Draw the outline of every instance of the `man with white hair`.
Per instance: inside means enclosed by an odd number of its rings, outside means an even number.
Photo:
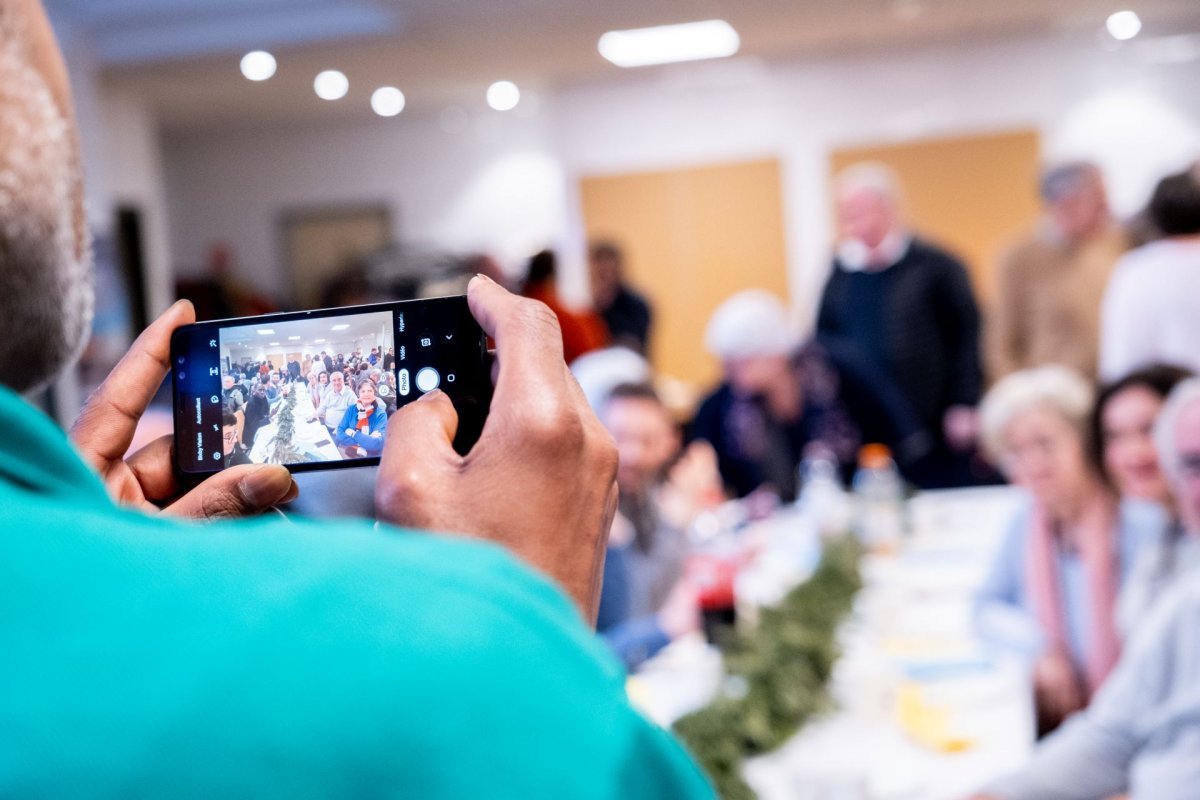
[[[1098,340],[1101,302],[1115,263],[1128,246],[1127,236],[1111,218],[1102,173],[1094,163],[1070,162],[1047,168],[1038,186],[1046,210],[1037,230],[1006,253],[997,265],[997,293],[988,318],[986,348],[990,376],[995,380],[1021,369],[1052,363],[1064,364],[1093,379],[1097,374]]]
[[[1160,599],[1139,626],[1112,674],[1086,709],[1040,743],[1029,764],[1018,773],[995,783],[975,800],[1097,800],[1127,793],[1133,800],[1191,800],[1200,786],[1200,623],[1200,581],[1194,571]],[[1181,520],[1189,536],[1200,534],[1200,379],[1190,379],[1175,388],[1162,412],[1156,430],[1162,464],[1176,492]]]
[[[913,465],[929,452],[930,443],[904,401],[886,382],[876,382],[851,350],[834,342],[828,347],[812,343],[802,347],[792,332],[783,303],[768,291],[748,290],[729,298],[712,314],[706,334],[706,348],[722,362],[724,382],[702,402],[690,430],[691,438],[709,441],[718,455],[719,469],[729,491],[740,497],[763,488],[788,501],[797,493],[797,466],[805,456],[818,455],[835,461],[847,479],[855,466],[858,447],[865,442],[883,442],[892,447],[901,466]]]
[[[471,312],[496,343],[498,358],[492,414],[468,459],[453,451],[458,415],[446,394],[433,391],[396,413],[374,487],[378,521],[228,520],[201,525],[178,516],[237,517],[296,497],[288,471],[277,465],[232,466],[187,492],[172,469],[168,435],[125,459],[138,420],[168,371],[171,332],[195,319],[190,303],[177,302],[146,330],[93,396],[68,437],[24,398],[68,368],[88,337],[92,298],[82,187],[66,71],[44,11],[36,0],[0,0],[0,305],[0,414],[12,423],[0,428],[0,786],[0,797],[214,797],[615,798],[710,798],[713,791],[680,746],[630,708],[620,667],[605,654],[592,633],[606,540],[616,501],[614,445],[565,370],[558,328],[548,310],[478,276],[467,287]]]
[[[969,455],[976,441],[977,425],[974,410],[983,389],[979,347],[979,315],[966,270],[956,258],[911,234],[901,215],[899,185],[893,173],[881,164],[861,163],[848,168],[836,179],[836,202],[841,237],[818,315],[818,340],[850,347],[873,369],[879,381],[890,381],[910,406],[936,447],[919,482],[929,487],[961,485],[974,482]]]

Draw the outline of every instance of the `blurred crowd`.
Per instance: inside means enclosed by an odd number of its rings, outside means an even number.
[[[397,395],[394,347],[372,347],[365,355],[360,348],[348,354],[321,352],[314,355],[305,354],[277,368],[272,361],[232,363],[222,376],[224,454],[226,466],[263,462],[265,448],[256,448],[261,430],[277,422],[285,397],[296,391],[305,405],[293,416],[302,422],[317,422],[326,428],[343,458],[378,456],[382,450],[388,419],[397,409]],[[271,428],[268,439],[274,436],[276,428]]]
[[[554,294],[555,255],[546,251],[532,258],[522,291],[549,304],[559,318],[567,359],[619,449],[620,510],[609,544],[599,630],[624,662],[633,668],[675,638],[698,628],[711,606],[691,568],[699,519],[736,499],[745,516],[764,516],[801,495],[816,463],[849,486],[865,453],[894,469],[914,490],[1014,483],[1025,497],[977,599],[976,622],[981,638],[1028,663],[1041,744],[1027,770],[992,787],[987,798],[1104,797],[1121,792],[1140,764],[1187,759],[1200,735],[1187,698],[1200,674],[1200,625],[1183,623],[1200,615],[1200,591],[1183,578],[1200,565],[1200,378],[1200,242],[1200,166],[1162,178],[1142,216],[1123,225],[1109,211],[1102,172],[1093,164],[1078,161],[1049,167],[1041,178],[1042,220],[998,260],[994,302],[982,313],[967,270],[957,258],[905,224],[902,189],[892,172],[875,163],[852,166],[835,179],[839,235],[813,334],[796,337],[785,305],[768,291],[746,290],[721,303],[709,321],[704,345],[722,364],[722,379],[683,417],[656,393],[658,378],[646,360],[653,310],[625,281],[620,249],[606,242],[590,250],[594,308],[569,308]]]

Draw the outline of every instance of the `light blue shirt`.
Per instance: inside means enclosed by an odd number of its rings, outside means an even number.
[[[1200,583],[1186,583],[1175,588],[1158,603],[1131,640],[1119,664],[1086,711],[1077,714],[1039,746],[1024,771],[993,784],[987,792],[1009,800],[1099,800],[1128,791],[1133,800],[1193,800],[1200,796]]]
[[[1045,638],[1038,622],[1028,581],[1026,563],[1033,509],[1029,502],[1015,515],[996,556],[989,574],[978,594],[975,613],[978,632],[983,639],[1032,661],[1045,649]],[[1077,554],[1060,552],[1057,556],[1058,581],[1061,588],[1069,650],[1074,663],[1083,664],[1086,660],[1092,623],[1087,576],[1081,559]],[[1118,511],[1116,551],[1120,582],[1123,586],[1138,551],[1159,541],[1167,521],[1161,509],[1146,503],[1122,502]]]

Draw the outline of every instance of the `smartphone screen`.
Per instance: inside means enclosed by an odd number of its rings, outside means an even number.
[[[490,401],[491,388],[485,336],[471,315],[465,297],[460,296],[202,322],[177,329],[172,340],[176,464],[184,474],[206,474],[239,464],[277,463],[297,472],[377,464],[388,434],[388,422],[397,409],[438,388],[448,394],[460,416],[455,448],[464,454],[479,437]]]

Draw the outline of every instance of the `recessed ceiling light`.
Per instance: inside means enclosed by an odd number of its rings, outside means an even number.
[[[264,81],[270,78],[275,74],[277,66],[276,61],[271,53],[261,50],[255,50],[245,54],[240,63],[240,69],[245,78],[252,81]]]
[[[287,337],[289,341],[292,341],[299,340],[301,337],[297,335],[293,336],[289,336]]]
[[[383,117],[392,117],[398,115],[405,107],[406,99],[402,91],[395,86],[384,86],[376,89],[371,95],[371,107],[376,114]]]
[[[516,84],[510,81],[505,80],[495,82],[488,87],[486,94],[487,104],[496,111],[507,111],[516,107],[520,100],[520,91]]]
[[[314,340],[314,343],[324,343],[326,340],[323,338],[319,338]]]
[[[325,70],[318,74],[314,80],[314,92],[322,99],[331,101],[340,99],[346,95],[350,84],[345,74],[337,70]]]
[[[281,344],[278,342],[273,342],[269,343],[269,346],[278,346]]]
[[[632,67],[733,56],[740,48],[740,39],[736,31],[724,20],[708,20],[696,22],[608,32],[599,37],[598,50],[604,58],[620,67]]]
[[[332,326],[331,330],[338,331],[347,329],[351,326],[346,323],[338,324]]]
[[[1133,38],[1138,35],[1142,27],[1142,23],[1139,17],[1133,10],[1123,10],[1114,13],[1107,18],[1106,27],[1112,37],[1120,41],[1125,41]]]
[[[271,329],[257,329],[257,333],[261,335],[273,335],[275,330]]]

